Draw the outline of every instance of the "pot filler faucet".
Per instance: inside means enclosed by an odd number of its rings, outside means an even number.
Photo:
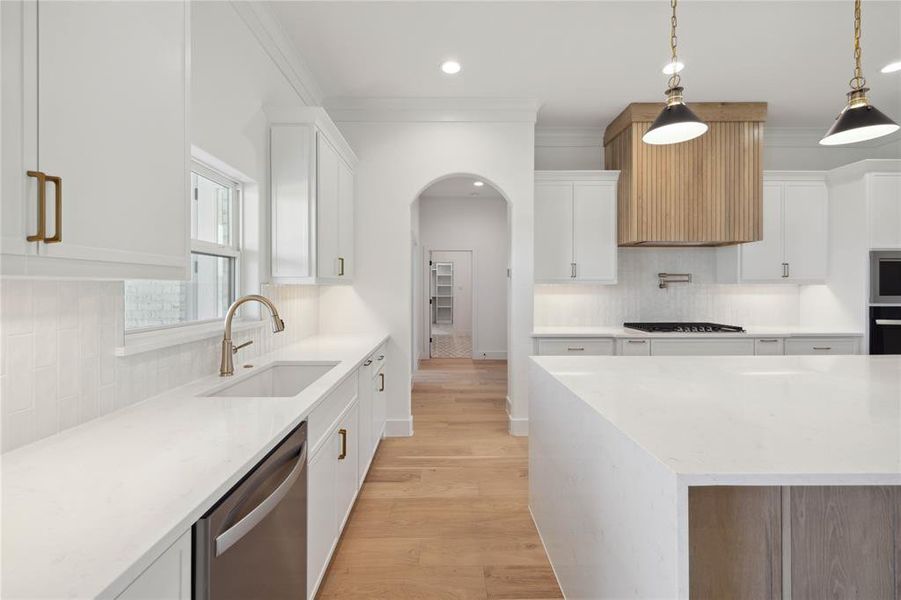
[[[234,375],[233,356],[238,349],[253,343],[249,341],[235,347],[231,339],[232,327],[232,320],[237,309],[241,305],[249,301],[256,301],[266,306],[271,314],[272,327],[273,333],[278,333],[283,331],[285,327],[284,321],[280,317],[276,308],[272,301],[261,295],[252,294],[238,298],[228,309],[225,319],[225,325],[220,366],[220,376],[224,377]]]

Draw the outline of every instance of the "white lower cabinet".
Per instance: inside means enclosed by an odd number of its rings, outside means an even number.
[[[323,575],[338,535],[335,480],[336,476],[334,446],[326,443],[316,454],[309,459],[308,468],[308,502],[307,555],[307,577],[308,597],[312,598]]]
[[[538,355],[547,356],[580,355],[657,356],[773,355],[859,354],[861,338],[854,336],[838,336],[834,337],[752,337],[730,338],[597,338],[538,338],[537,343]]]
[[[754,339],[747,339],[723,338],[721,339],[651,339],[651,356],[733,355],[754,355]]]
[[[784,354],[784,340],[781,338],[759,338],[754,340],[754,355],[780,355]]]
[[[157,559],[134,581],[117,597],[121,600],[171,600],[187,600],[191,599],[192,563],[192,550],[191,531],[185,533]]]
[[[790,338],[785,341],[785,354],[790,355],[817,355],[824,354],[828,355],[859,354],[859,340],[855,338],[799,338]]]
[[[315,596],[369,467],[383,432],[385,419],[384,380],[380,373],[385,363],[384,346],[367,359],[360,368],[335,388],[333,392],[317,406],[308,419],[309,444],[313,452],[308,463],[308,511],[307,598]]]
[[[613,339],[598,338],[574,338],[572,339],[539,339],[538,344],[539,355],[613,355],[615,346]]]
[[[651,345],[650,340],[642,339],[621,339],[617,341],[616,355],[625,356],[649,356]]]
[[[354,402],[349,408],[339,424],[336,439],[338,445],[335,481],[336,525],[339,531],[343,528],[360,486],[359,479],[358,464],[360,457],[360,437],[361,430],[359,416],[359,402]]]

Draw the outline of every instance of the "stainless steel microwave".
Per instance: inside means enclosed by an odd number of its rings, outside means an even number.
[[[871,303],[892,303],[901,304],[901,251],[880,251],[871,253],[871,270],[870,274],[871,288]]]

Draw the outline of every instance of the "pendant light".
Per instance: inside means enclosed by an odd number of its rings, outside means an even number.
[[[848,104],[838,116],[829,130],[819,143],[823,145],[838,145],[859,142],[884,136],[899,130],[899,125],[870,104],[867,95],[866,81],[862,74],[860,41],[861,29],[861,0],[855,0],[854,25],[854,53],[855,65],[854,76],[849,83],[851,90],[848,94]]]
[[[707,131],[708,126],[695,115],[684,103],[681,78],[677,70],[673,69],[666,92],[666,105],[649,129],[641,138],[645,143],[657,145],[680,143],[698,137]],[[672,13],[671,18],[671,65],[677,65],[677,38],[676,34],[677,22],[676,10],[678,0],[671,0]]]

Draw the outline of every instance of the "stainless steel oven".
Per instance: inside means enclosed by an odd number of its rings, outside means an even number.
[[[307,429],[305,421],[294,430],[195,524],[193,536],[194,554],[194,600],[220,600],[257,598],[298,600],[306,597],[307,471]]]
[[[871,303],[882,304],[901,303],[901,251],[879,251],[870,253],[871,261],[870,277],[871,285]]]

